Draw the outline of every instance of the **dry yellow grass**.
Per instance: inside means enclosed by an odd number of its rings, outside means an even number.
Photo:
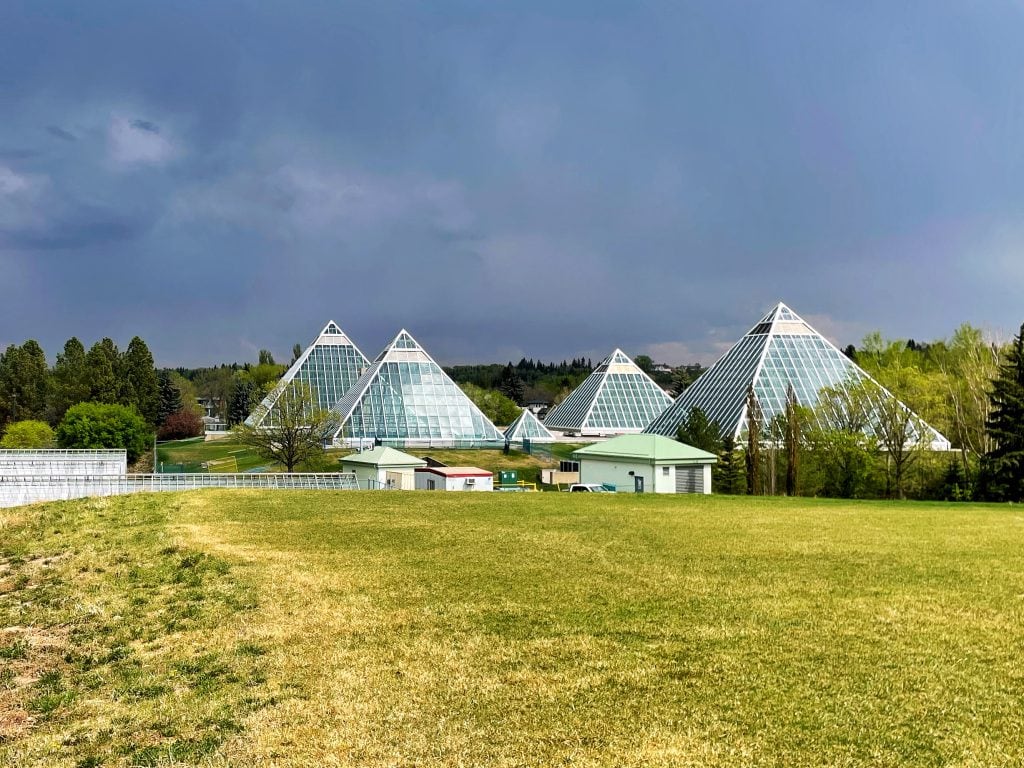
[[[0,758],[26,765],[457,766],[1011,765],[1024,763],[1024,734],[1017,710],[1024,691],[1024,563],[1024,519],[1009,507],[616,496],[581,499],[574,495],[203,492],[180,496],[140,497],[33,508],[9,529],[17,534],[3,554],[11,569],[52,591],[53,604],[24,608],[25,586],[0,596],[0,607],[36,616],[38,627],[61,626],[94,650],[123,646],[126,658],[92,665],[42,654],[32,663],[64,671],[52,710],[31,709],[38,682],[18,690],[17,697],[37,721],[0,744]],[[75,582],[50,586],[34,568],[62,542],[68,553],[51,567]]]

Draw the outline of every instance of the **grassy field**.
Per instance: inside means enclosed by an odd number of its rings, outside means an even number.
[[[511,766],[1003,766],[1024,764],[1024,516],[1019,507],[633,495],[251,492],[213,491],[48,504],[0,513],[0,765]]]

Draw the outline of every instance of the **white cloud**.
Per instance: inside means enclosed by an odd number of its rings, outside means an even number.
[[[38,226],[43,222],[45,207],[38,204],[49,180],[45,176],[26,174],[20,174],[5,166],[0,166],[0,228],[18,230]]]
[[[161,133],[154,124],[136,119],[132,120],[122,116],[114,116],[110,122],[107,135],[109,157],[115,165],[123,167],[133,167],[149,165],[158,166],[166,164],[176,155],[176,149],[173,143]]]

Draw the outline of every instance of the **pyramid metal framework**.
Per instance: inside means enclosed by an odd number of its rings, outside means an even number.
[[[505,431],[504,435],[506,440],[510,442],[521,442],[525,439],[536,442],[551,442],[557,439],[537,418],[530,409],[524,408],[520,414]]]
[[[314,403],[322,410],[331,410],[355,383],[369,364],[368,359],[332,319],[289,368],[275,387],[253,411],[245,423],[250,426],[276,426],[275,404],[287,385],[293,381],[305,382],[309,386]]]
[[[334,409],[333,442],[340,443],[370,439],[386,441],[421,442],[505,442],[502,434],[404,328],[381,353]]]
[[[590,376],[561,403],[550,411],[544,421],[544,426],[551,430],[577,433],[581,435],[604,435],[638,433],[672,403],[672,399],[620,349],[616,349],[596,367]]]
[[[792,385],[797,401],[803,406],[814,407],[818,402],[820,390],[825,387],[842,387],[871,377],[781,301],[718,361],[685,390],[673,404],[645,428],[644,432],[675,437],[679,427],[693,408],[700,408],[710,421],[717,422],[725,434],[739,440],[746,427],[747,417],[746,403],[748,388],[752,386],[766,423],[784,411],[788,387]],[[924,437],[936,451],[949,449],[949,440],[926,424],[929,434]],[[883,398],[894,396],[879,385]]]

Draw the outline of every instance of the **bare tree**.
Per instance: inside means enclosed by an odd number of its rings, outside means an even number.
[[[924,421],[894,397],[880,391],[874,430],[881,447],[886,453],[886,495],[890,497],[904,498],[903,482],[907,471],[931,445],[931,432]]]
[[[785,417],[785,429],[784,442],[787,458],[786,492],[787,496],[796,496],[798,489],[799,461],[799,450],[802,438],[802,431],[799,407],[793,386],[789,384],[787,390]]]
[[[304,382],[294,380],[283,386],[275,405],[275,416],[273,423],[252,427],[242,424],[235,428],[234,433],[239,442],[254,449],[260,456],[284,465],[288,473],[293,472],[297,464],[322,455],[330,421],[330,413],[321,409],[316,405],[309,386]]]
[[[747,448],[746,452],[747,486],[748,495],[763,495],[763,488],[761,474],[762,469],[761,444],[762,412],[752,386],[747,391]]]

